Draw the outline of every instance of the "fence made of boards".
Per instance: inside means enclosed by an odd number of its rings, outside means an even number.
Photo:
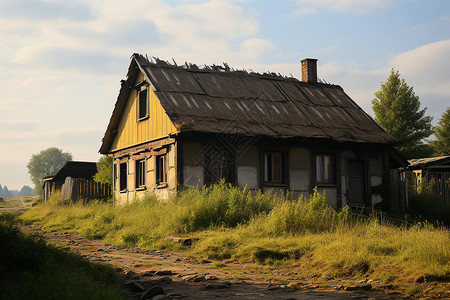
[[[447,172],[436,172],[424,173],[419,176],[419,175],[411,171],[406,174],[408,180],[413,184],[416,189],[420,188],[422,183],[426,183],[431,184],[434,195],[440,200],[442,204],[450,204],[450,174]]]
[[[75,178],[67,177],[61,189],[61,200],[70,200],[73,202],[80,201],[88,201],[94,199],[106,199],[112,197],[111,185],[104,183],[96,182],[92,180],[88,180],[79,178]]]

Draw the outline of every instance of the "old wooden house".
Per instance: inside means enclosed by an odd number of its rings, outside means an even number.
[[[180,189],[214,183],[223,178],[232,184],[244,188],[277,191],[291,190],[295,197],[301,193],[308,194],[317,186],[320,191],[324,191],[332,206],[337,208],[348,204],[354,206],[373,206],[383,201],[387,202],[379,191],[389,188],[390,171],[405,165],[405,161],[396,153],[392,146],[397,141],[386,132],[353,101],[340,86],[317,82],[317,59],[305,59],[301,61],[302,81],[273,74],[261,74],[231,69],[228,65],[199,67],[189,64],[181,66],[133,54],[126,78],[122,83],[115,107],[103,138],[99,153],[111,155],[114,160],[114,194],[119,203],[131,201],[151,190],[164,199],[171,193]]]

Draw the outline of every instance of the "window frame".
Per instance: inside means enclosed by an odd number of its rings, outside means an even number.
[[[120,192],[126,192],[128,189],[128,162],[124,162],[119,164],[119,188]]]
[[[155,179],[156,177],[156,184],[159,185],[167,184],[167,155],[165,154],[160,154],[162,155],[157,155],[155,158],[155,168],[156,174]]]
[[[329,184],[335,184],[335,158],[334,154],[328,153],[315,153],[314,156],[314,171],[315,169],[314,177],[315,183],[318,184],[324,185]],[[327,172],[326,167],[326,159],[328,156],[330,163],[329,163],[331,170],[329,172],[330,180],[327,181],[325,177]],[[320,175],[318,172],[318,164],[317,160],[320,156],[321,158],[321,166]],[[319,174],[320,176],[320,180],[318,180]]]
[[[284,184],[285,182],[285,176],[284,171],[285,173],[284,158],[284,152],[282,151],[264,151],[263,154],[263,180],[265,184]],[[280,156],[279,165],[279,180],[274,180],[274,172],[275,170],[274,165],[274,161],[273,157],[276,153]],[[268,155],[270,155],[270,162],[271,166],[270,170],[271,172],[270,177],[269,179],[268,159]]]
[[[147,85],[142,85],[137,92],[136,110],[137,116],[137,121],[139,122],[149,118],[149,90]],[[144,110],[144,113],[142,113],[142,110]]]
[[[145,181],[146,179],[146,160],[144,159],[138,159],[137,161],[136,159],[135,176],[135,188],[138,189],[145,189],[146,187]]]

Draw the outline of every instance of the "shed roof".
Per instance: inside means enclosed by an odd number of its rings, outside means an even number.
[[[131,90],[139,73],[142,72],[161,103],[168,116],[181,133],[186,132],[219,133],[240,134],[284,138],[294,138],[323,139],[341,142],[349,142],[383,144],[396,144],[396,139],[385,131],[348,96],[340,86],[320,83],[306,83],[294,78],[288,78],[273,74],[261,74],[242,71],[231,71],[227,65],[223,68],[218,66],[199,68],[195,65],[185,66],[176,66],[160,60],[151,61],[139,54],[134,54],[128,71],[127,78],[122,84],[117,101],[100,149],[100,153],[108,153]]]
[[[93,177],[97,172],[96,162],[69,161],[53,176],[47,176],[42,179],[45,180],[51,180],[51,181],[63,179],[63,181],[66,177],[79,178],[84,178],[89,180],[93,178]]]
[[[409,164],[408,169],[423,169],[427,168],[444,167],[449,168],[450,166],[450,155],[448,156],[434,157],[426,158],[414,159],[408,160]]]

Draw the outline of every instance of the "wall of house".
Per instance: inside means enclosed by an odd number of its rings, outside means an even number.
[[[385,152],[373,150],[369,147],[361,147],[357,148],[349,147],[328,147],[331,151],[326,152],[334,155],[333,173],[334,179],[332,183],[320,184],[315,183],[315,162],[314,153],[324,153],[324,150],[312,149],[308,146],[285,146],[284,154],[288,162],[287,180],[283,184],[273,185],[265,185],[261,182],[263,169],[261,156],[267,148],[266,142],[263,147],[256,143],[237,155],[235,168],[236,176],[235,184],[241,188],[260,189],[264,192],[285,192],[288,188],[292,193],[294,198],[298,198],[301,194],[308,197],[315,186],[317,186],[318,191],[325,194],[331,206],[337,209],[346,205],[349,188],[349,178],[348,161],[353,160],[360,161],[364,165],[363,186],[360,187],[364,190],[365,199],[361,200],[362,205],[369,207],[380,203],[383,199],[380,190],[382,190],[384,169],[383,158]],[[208,142],[207,139],[196,138],[182,140],[183,174],[183,187],[200,186],[204,184],[204,150]]]
[[[248,187],[246,188],[255,190],[259,188],[259,169],[260,171],[259,162],[259,151],[258,146],[254,145],[249,146],[251,147],[246,148],[243,152],[238,154],[236,161],[237,177],[237,185],[241,188]]]
[[[159,199],[164,200],[169,198],[172,193],[176,192],[177,186],[177,149],[176,144],[166,145],[167,152],[165,153],[167,161],[166,167],[167,177],[167,182],[162,184],[156,184],[156,157],[155,153],[159,151],[154,151],[150,148],[149,150],[142,152],[127,155],[125,158],[118,158],[114,159],[114,164],[116,167],[116,175],[114,179],[114,195],[118,204],[123,204],[134,201],[137,199],[142,198],[148,193],[154,193]],[[145,159],[145,187],[136,187],[136,160]],[[125,162],[127,163],[127,189],[120,191],[120,164]]]
[[[149,103],[149,118],[139,121],[137,119],[137,97],[138,93],[136,89],[131,90],[128,101],[123,113],[122,118],[117,129],[118,131],[115,137],[110,150],[112,152],[134,145],[166,136],[172,133],[176,133],[177,130],[165,112],[159,101],[150,87],[147,92]],[[136,84],[143,81],[144,77],[141,72],[136,80]]]
[[[311,188],[310,184],[311,172],[312,174],[311,165],[311,153],[309,149],[304,147],[297,147],[293,146],[295,147],[290,147],[289,160],[289,186],[293,193],[293,198],[298,198],[302,194],[308,197]]]

